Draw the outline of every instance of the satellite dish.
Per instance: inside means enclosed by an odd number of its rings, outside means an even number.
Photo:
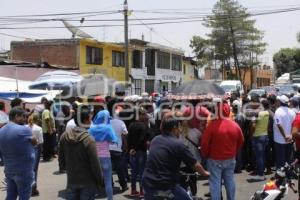
[[[72,34],[72,38],[75,38],[77,35],[77,37],[86,38],[94,38],[88,34],[84,32],[78,28],[69,23],[64,20],[62,20],[62,21],[65,26]],[[85,19],[81,19],[80,22],[82,23],[84,20]]]

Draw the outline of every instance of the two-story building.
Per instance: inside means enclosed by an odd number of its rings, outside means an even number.
[[[19,60],[37,63],[48,63],[52,65],[58,65],[67,66],[76,69],[80,69],[80,74],[102,74],[111,79],[118,81],[125,81],[125,70],[124,63],[125,59],[124,52],[124,45],[116,43],[100,42],[96,40],[86,39],[51,39],[47,40],[42,40],[15,42],[11,42],[11,52],[13,60]],[[191,63],[186,63],[184,70],[182,69],[184,52],[182,50],[153,43],[148,42],[141,40],[134,39],[130,41],[129,64],[130,78],[132,89],[132,93],[139,94],[145,91],[149,93],[166,91],[170,91],[183,82],[183,72],[185,72],[186,76],[185,80],[190,80],[194,72],[191,72]]]
[[[132,52],[132,64],[131,73],[133,86],[133,90],[137,95],[144,91],[149,93],[154,92],[170,91],[177,86],[181,84],[183,80],[182,78],[183,76],[182,67],[184,52],[181,50],[166,46],[148,42],[141,40],[134,39],[130,41]]]
[[[124,54],[124,50],[123,46],[113,43],[104,42],[88,39],[53,39],[49,40],[37,40],[33,41],[11,42],[11,52],[13,60],[19,60],[37,63],[48,63],[52,65],[62,65],[76,69],[80,69],[80,74],[103,74],[109,78],[121,81],[125,81]]]

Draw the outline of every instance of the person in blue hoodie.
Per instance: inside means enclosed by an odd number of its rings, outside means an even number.
[[[96,114],[94,118],[91,126],[89,130],[90,136],[91,134],[94,138],[96,142],[97,154],[99,158],[103,174],[106,194],[108,200],[112,200],[113,198],[112,177],[112,171],[111,158],[109,148],[109,144],[112,143],[118,143],[118,139],[111,125],[110,120],[110,115],[108,111],[106,110],[101,110]]]

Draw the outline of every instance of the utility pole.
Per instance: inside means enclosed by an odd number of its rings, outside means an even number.
[[[125,49],[125,78],[126,84],[128,83],[129,79],[129,49],[128,32],[128,7],[127,0],[124,0],[124,33]]]

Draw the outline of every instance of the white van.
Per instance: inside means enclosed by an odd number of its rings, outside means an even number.
[[[241,85],[241,81],[237,80],[224,80],[226,81],[222,81],[220,85],[226,93],[226,94],[231,95],[231,93],[235,91],[236,92],[237,92],[241,95],[245,94],[244,93],[244,89],[242,83]]]

